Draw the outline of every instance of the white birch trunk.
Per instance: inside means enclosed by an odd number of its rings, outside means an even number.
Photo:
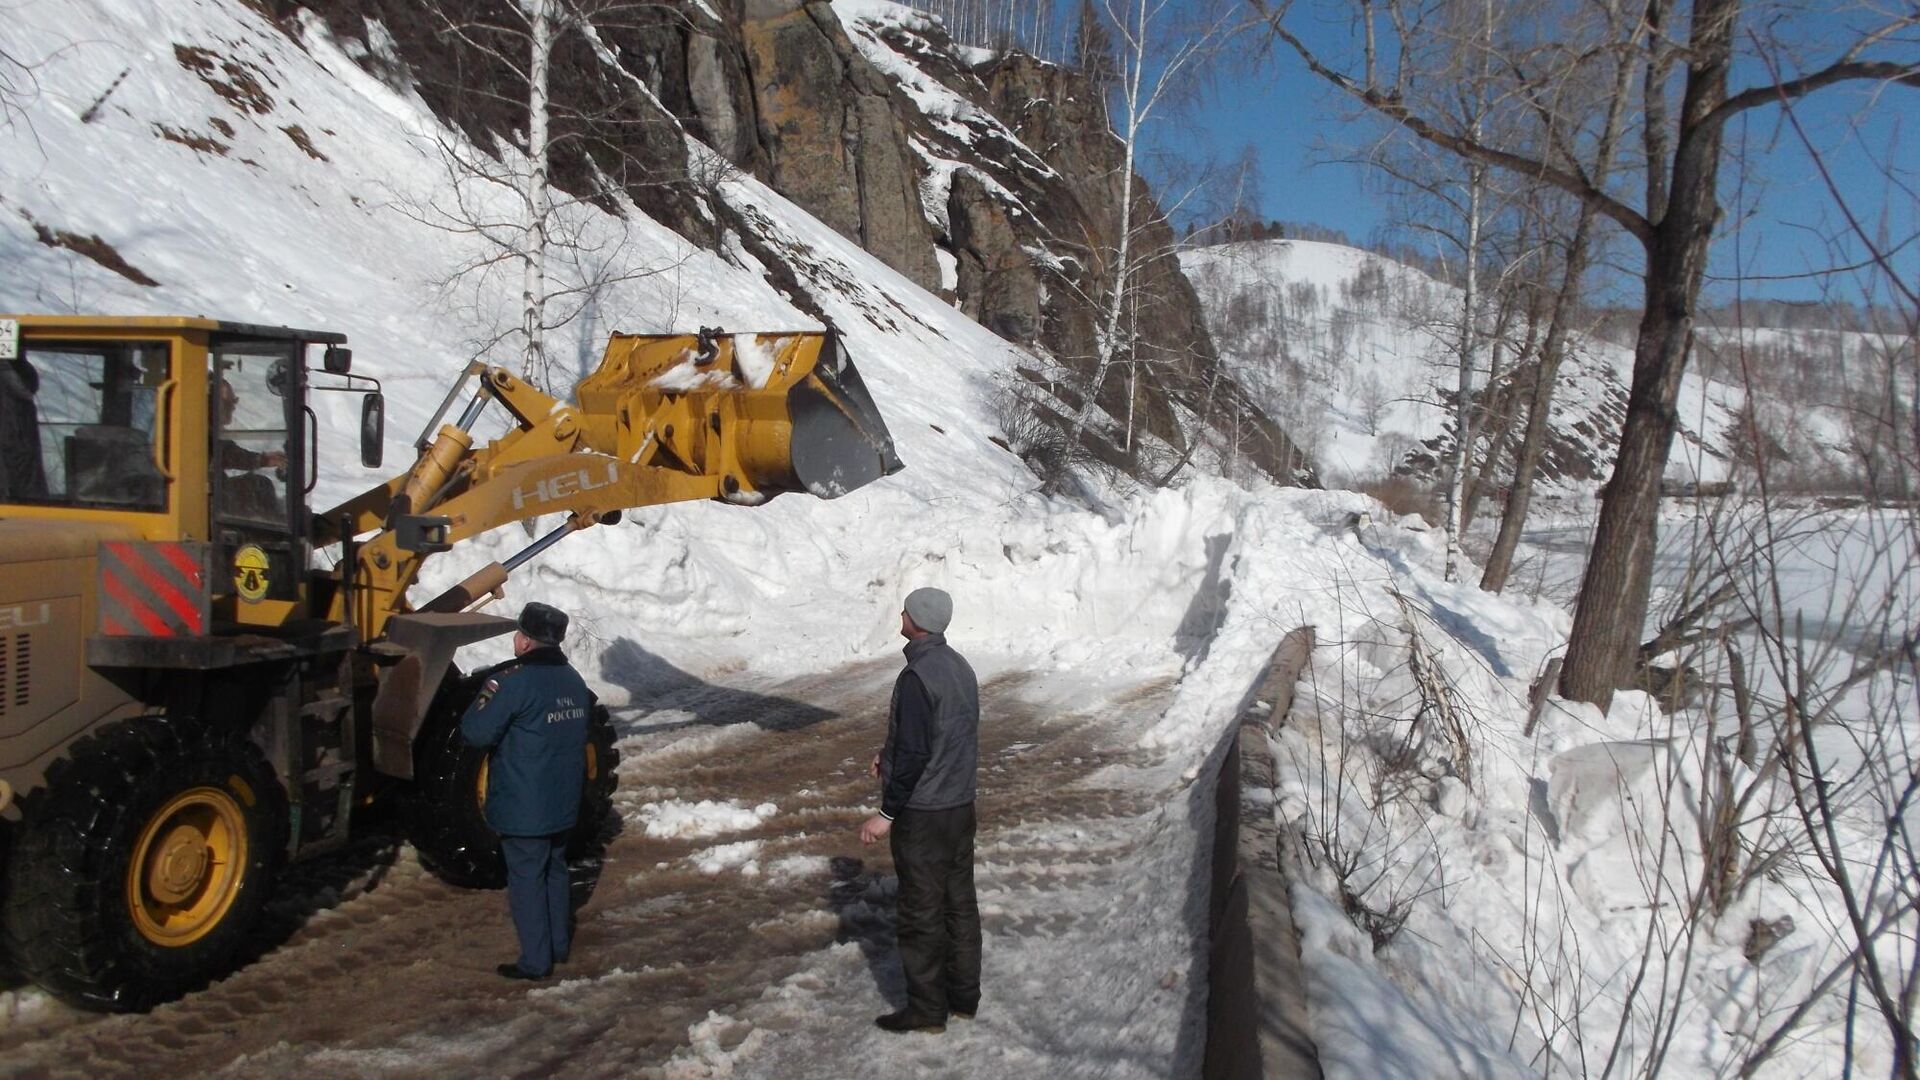
[[[1139,364],[1136,362],[1130,365],[1129,373],[1127,418],[1124,451],[1131,456],[1133,445],[1139,375]]]
[[[531,34],[531,53],[529,69],[528,140],[529,173],[526,200],[528,219],[524,257],[523,316],[524,347],[523,376],[545,389],[548,375],[544,347],[545,265],[549,235],[551,196],[548,184],[549,164],[549,82],[553,33],[552,24],[552,0],[527,0]]]
[[[1141,105],[1141,84],[1144,77],[1148,0],[1135,0],[1129,10],[1132,23],[1128,37],[1124,91],[1126,109],[1123,164],[1121,172],[1120,223],[1113,282],[1104,315],[1104,324],[1096,336],[1096,362],[1094,374],[1073,424],[1068,443],[1070,453],[1078,448],[1117,348],[1118,331],[1129,284],[1131,250],[1134,165],[1140,127],[1143,121]]]
[[[1477,317],[1477,259],[1484,180],[1484,166],[1469,164],[1469,190],[1464,292],[1458,350],[1458,372],[1454,443],[1451,454],[1446,503],[1446,538],[1445,579],[1456,580],[1461,560],[1461,520],[1471,427],[1474,353]]]

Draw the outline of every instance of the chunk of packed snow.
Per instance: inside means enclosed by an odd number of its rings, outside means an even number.
[[[757,860],[763,842],[758,840],[747,840],[706,848],[690,856],[690,860],[697,869],[706,874],[717,874],[729,871],[737,871],[747,876],[757,876],[760,871]]]
[[[700,838],[755,828],[778,811],[774,803],[762,803],[750,808],[735,800],[720,801],[704,800],[694,802],[667,800],[646,804],[639,809],[638,814],[648,836],[659,838]]]

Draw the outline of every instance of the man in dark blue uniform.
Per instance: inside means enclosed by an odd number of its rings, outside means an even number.
[[[979,702],[976,676],[965,659],[947,644],[944,633],[952,617],[952,598],[940,589],[921,588],[908,595],[901,616],[907,666],[895,683],[885,744],[872,763],[883,789],[881,811],[863,823],[859,834],[866,845],[888,837],[899,881],[896,936],[907,986],[907,1008],[878,1018],[876,1024],[889,1032],[942,1032],[948,1017],[973,1018],[979,1004],[982,937],[973,871]]]
[[[492,749],[485,802],[486,823],[499,834],[508,876],[508,899],[521,950],[516,962],[498,965],[497,972],[510,979],[546,979],[555,963],[567,962],[570,945],[568,868],[565,857],[568,836],[577,819],[585,776],[585,752],[594,697],[559,648],[569,623],[567,614],[536,601],[523,608],[514,641],[515,659],[492,670],[461,720],[461,734],[468,745]]]

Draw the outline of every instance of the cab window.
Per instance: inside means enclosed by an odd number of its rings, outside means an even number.
[[[0,363],[0,501],[23,504],[157,511],[166,508],[167,484],[158,462],[165,451],[154,436],[157,398],[169,375],[169,346],[163,342],[42,342],[27,342],[19,358]]]
[[[239,520],[288,529],[288,379],[293,357],[288,346],[280,343],[218,345],[211,361],[210,379],[214,417],[210,453],[215,469],[215,516],[221,520]]]

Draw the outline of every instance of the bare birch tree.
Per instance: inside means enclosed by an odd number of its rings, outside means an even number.
[[[1454,443],[1447,472],[1445,537],[1446,541],[1444,576],[1449,581],[1457,580],[1461,558],[1462,513],[1472,431],[1474,359],[1479,345],[1479,272],[1483,219],[1486,209],[1488,167],[1481,160],[1466,158],[1466,221],[1462,258],[1464,274],[1456,352],[1457,372]],[[1474,20],[1474,32],[1465,36],[1463,66],[1470,77],[1458,97],[1469,136],[1477,141],[1484,137],[1484,126],[1492,106],[1491,68],[1494,7],[1493,0],[1481,0],[1482,18]]]
[[[1123,151],[1117,180],[1118,218],[1112,250],[1101,252],[1104,272],[1100,276],[1093,370],[1070,430],[1070,444],[1078,445],[1091,418],[1112,364],[1128,343],[1122,331],[1136,272],[1143,261],[1136,246],[1147,223],[1137,220],[1137,172],[1147,127],[1162,109],[1170,106],[1183,82],[1204,62],[1228,26],[1225,12],[1186,30],[1175,27],[1171,0],[1100,0],[1105,20],[1116,39],[1115,76],[1110,114]]]
[[[456,91],[490,101],[514,117],[517,127],[492,148],[445,133],[435,142],[450,194],[438,202],[403,201],[401,212],[436,228],[476,238],[478,254],[449,274],[445,285],[510,269],[518,271],[520,299],[518,325],[498,330],[478,345],[481,351],[511,337],[519,342],[522,375],[543,386],[552,383],[549,332],[567,324],[615,283],[657,274],[662,266],[628,249],[624,228],[595,235],[585,221],[623,212],[627,189],[646,168],[625,158],[610,172],[582,150],[586,129],[647,122],[617,115],[620,105],[589,112],[574,102],[557,102],[552,87],[556,52],[569,36],[596,59],[627,100],[646,92],[599,38],[600,29],[616,27],[640,13],[662,13],[664,6],[639,0],[490,0],[471,4],[439,4],[425,9],[441,34],[473,53],[485,73]],[[581,192],[560,191],[553,180],[554,154],[565,147],[586,160]],[[556,258],[568,264],[563,278],[554,277]]]

